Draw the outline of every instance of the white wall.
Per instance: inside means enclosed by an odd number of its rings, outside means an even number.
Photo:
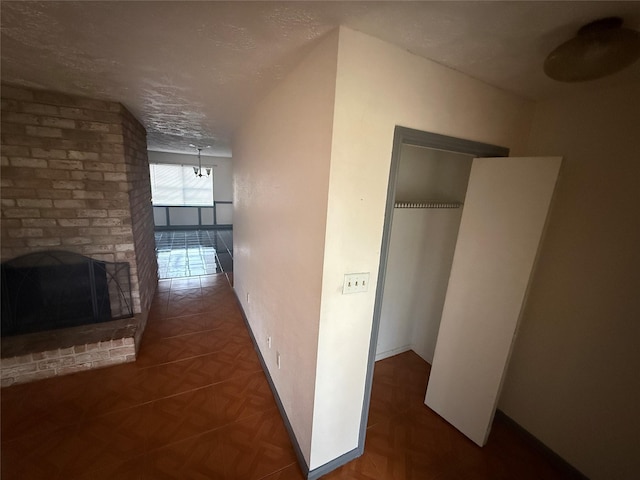
[[[396,184],[396,202],[420,202],[428,201],[451,202],[464,202],[473,156],[429,148],[425,148],[411,145],[402,145],[401,150],[401,155]]]
[[[432,363],[462,210],[447,208],[429,208],[407,209],[399,208],[394,210],[390,239],[376,355],[377,360],[411,349],[428,362]],[[396,180],[396,202],[464,202],[471,166],[472,156],[403,144],[401,149]]]
[[[376,354],[377,360],[411,349],[429,363],[432,363],[456,241],[462,209],[395,209],[389,247],[388,259]]]
[[[308,57],[289,74],[254,110],[234,136],[234,286],[291,424],[306,462],[310,464],[318,336],[331,145],[331,138],[337,62],[338,31],[324,38]],[[281,368],[276,367],[276,350],[281,353]],[[272,349],[267,348],[267,336],[272,336]]]
[[[377,279],[394,127],[397,125],[509,147],[513,153],[523,153],[533,108],[531,103],[379,40],[342,27],[340,37],[333,136],[322,282],[322,292],[311,457],[311,469],[320,466],[357,447],[376,288],[360,294],[341,295],[344,273],[370,271],[372,279]]]
[[[640,478],[640,347],[640,220],[640,145],[638,138],[640,123],[640,85],[629,85],[588,93],[578,93],[539,103],[536,110],[528,151],[534,155],[563,155],[564,160],[553,208],[501,398],[500,409],[593,480]]]
[[[212,166],[214,170],[214,201],[233,201],[233,167],[232,158],[209,156],[202,154],[201,157],[203,167],[208,166]],[[149,163],[179,164],[188,165],[198,165],[197,155],[152,151],[148,151]]]

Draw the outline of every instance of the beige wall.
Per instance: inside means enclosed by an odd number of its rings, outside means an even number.
[[[322,284],[322,293],[311,458],[311,468],[315,468],[357,447],[375,295],[394,127],[398,125],[509,147],[514,154],[523,153],[533,109],[533,104],[384,42],[343,27],[340,32],[334,123]],[[341,295],[344,273],[370,271],[372,282],[369,292],[352,295]]]
[[[538,103],[528,151],[533,155],[563,155],[564,160],[555,200],[504,388],[500,407],[526,429],[592,479],[621,479],[640,478],[640,411],[640,252],[640,225],[638,210],[640,203],[640,145],[638,138],[640,123],[640,85],[630,86],[578,94]]]
[[[322,268],[331,146],[331,135],[336,75],[338,31],[325,38],[305,60],[277,86],[242,125],[234,139],[234,286],[267,365],[307,463],[310,462],[312,418],[320,308]],[[281,353],[281,369],[276,366],[276,351]],[[272,336],[272,349],[267,348],[267,336]]]

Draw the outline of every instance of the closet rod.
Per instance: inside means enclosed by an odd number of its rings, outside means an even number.
[[[463,204],[459,202],[397,202],[394,204],[394,208],[443,208],[448,209],[455,208],[459,208],[463,206]]]

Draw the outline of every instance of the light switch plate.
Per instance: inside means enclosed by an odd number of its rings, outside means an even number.
[[[370,272],[363,273],[345,274],[344,281],[343,290],[343,294],[348,294],[355,293],[364,292],[368,291],[369,284],[369,280]]]

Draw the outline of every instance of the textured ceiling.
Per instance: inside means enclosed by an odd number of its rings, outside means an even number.
[[[341,25],[372,35],[496,86],[535,100],[564,93],[570,89],[583,89],[608,83],[640,81],[640,63],[610,78],[578,85],[561,84],[545,77],[542,72],[543,59],[554,47],[573,36],[582,24],[609,15],[623,16],[626,27],[640,28],[640,2],[632,2],[298,2],[216,2],[148,1],[19,2],[1,1],[1,77],[4,82],[123,102],[147,127],[149,149],[193,153],[188,144],[212,145],[207,154],[230,155],[230,134],[254,104],[306,54],[324,34]]]

